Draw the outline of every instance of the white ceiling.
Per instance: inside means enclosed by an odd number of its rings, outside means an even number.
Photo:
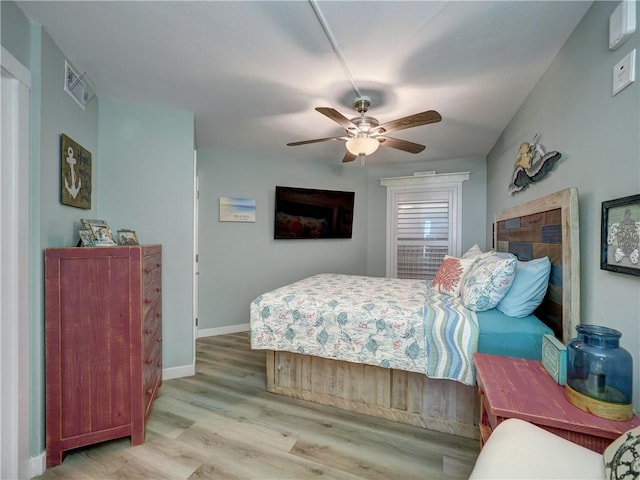
[[[287,147],[288,142],[341,135],[344,129],[313,109],[319,106],[335,108],[349,118],[357,115],[352,106],[356,93],[346,71],[330,43],[310,3],[306,1],[192,1],[17,2],[28,18],[42,25],[77,69],[87,74],[100,96],[195,113],[197,147],[228,149],[244,153],[295,156],[304,161],[339,163],[345,151],[342,141]],[[369,114],[382,123],[433,108],[442,114],[442,122],[397,132],[393,136],[428,146],[426,150],[416,155],[384,147],[366,160],[370,166],[486,155],[591,4],[585,1],[387,1],[317,1],[317,5],[343,56],[357,88],[373,99]]]

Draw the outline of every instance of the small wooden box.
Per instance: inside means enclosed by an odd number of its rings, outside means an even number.
[[[544,333],[542,341],[542,350],[541,361],[544,367],[559,385],[564,386],[566,383],[567,361],[567,355],[566,346],[559,340],[552,335]]]

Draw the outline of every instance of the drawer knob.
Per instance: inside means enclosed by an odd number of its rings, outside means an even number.
[[[163,342],[162,341],[162,337],[159,337],[157,341],[159,343]]]
[[[144,303],[148,305],[152,303],[153,302],[149,299],[145,299],[144,302]]]
[[[149,389],[145,392],[149,395],[151,395],[153,393],[153,389],[149,388],[151,389]]]
[[[145,334],[148,335],[152,333],[152,330],[148,328],[146,329],[145,330]]]
[[[276,367],[277,371],[282,371],[284,367],[283,365],[279,365]]]
[[[145,362],[145,364],[149,365],[153,363],[153,361],[151,359],[147,359]]]

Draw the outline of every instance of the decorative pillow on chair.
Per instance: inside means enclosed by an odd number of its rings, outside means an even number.
[[[432,287],[437,291],[452,296],[456,297],[460,295],[460,288],[463,280],[476,261],[472,259],[460,259],[446,255],[443,260],[432,282]]]
[[[619,437],[604,450],[603,459],[605,470],[605,478],[609,480],[621,480],[636,479],[640,478],[640,427],[635,427]]]
[[[494,308],[503,298],[511,286],[514,280],[517,262],[516,257],[512,255],[506,258],[495,255],[481,257],[466,277],[461,288],[461,293],[463,304],[471,310],[478,311],[485,311]]]
[[[496,308],[506,315],[514,317],[522,317],[530,315],[541,303],[546,293],[551,269],[551,263],[548,257],[544,257],[525,262],[518,261],[516,271],[515,278],[511,287],[501,301],[497,304]]]

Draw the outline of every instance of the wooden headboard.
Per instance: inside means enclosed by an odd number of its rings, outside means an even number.
[[[576,335],[575,328],[580,322],[580,272],[578,202],[577,188],[570,188],[506,210],[495,215],[494,224],[494,248],[498,251],[513,253],[522,261],[548,256],[552,264],[549,286],[545,298],[535,314],[554,331],[555,335],[565,343]]]

